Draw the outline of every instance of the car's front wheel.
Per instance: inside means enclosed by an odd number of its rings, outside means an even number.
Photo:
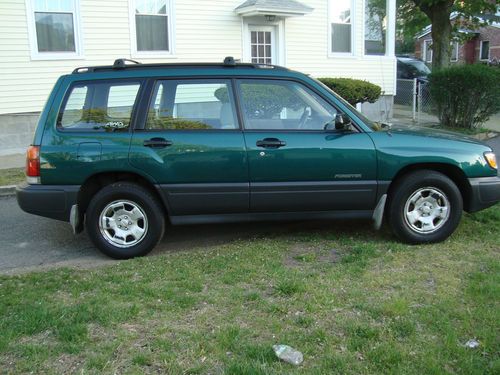
[[[90,238],[97,248],[107,255],[117,259],[126,259],[144,255],[151,251],[162,238],[165,226],[165,216],[160,204],[153,194],[146,189],[136,184],[127,182],[118,182],[102,188],[91,200],[86,213],[86,227]]]
[[[443,174],[435,171],[427,170],[420,170],[407,175],[398,181],[389,198],[388,214],[390,227],[398,237],[407,243],[427,243],[443,241],[451,235],[459,224],[462,215],[463,205],[461,193],[453,181]]]

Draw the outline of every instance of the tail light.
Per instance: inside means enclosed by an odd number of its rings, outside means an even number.
[[[31,184],[40,184],[40,146],[29,146],[27,151],[26,162],[26,170],[27,182]]]

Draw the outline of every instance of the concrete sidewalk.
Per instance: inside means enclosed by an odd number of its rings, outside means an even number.
[[[434,115],[423,112],[420,113],[420,118],[417,118],[415,122],[413,121],[412,114],[412,110],[410,106],[401,105],[395,104],[393,110],[393,117],[390,121],[395,124],[410,125],[418,125],[425,126],[439,124],[439,119]],[[500,132],[500,113],[491,116],[487,122],[483,124],[482,128],[490,130],[497,132]]]

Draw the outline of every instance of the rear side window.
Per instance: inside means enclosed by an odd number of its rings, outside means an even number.
[[[130,125],[133,109],[136,101],[140,86],[140,82],[85,82],[87,83],[73,85],[65,99],[63,107],[58,117],[58,127],[67,130],[84,130],[89,131],[100,130],[113,131],[128,129]]]
[[[208,130],[212,129],[229,130],[238,128],[230,82],[226,80],[165,80],[156,82],[146,124],[146,129],[155,130]]]

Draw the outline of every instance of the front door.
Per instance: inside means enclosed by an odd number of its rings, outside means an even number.
[[[277,43],[275,26],[255,26],[249,25],[250,58],[250,62],[260,64],[277,64],[278,61],[277,56]]]
[[[238,80],[238,89],[245,130],[245,138],[248,155],[250,183],[250,211],[255,212],[276,212],[350,210],[371,210],[375,206],[376,192],[376,158],[373,142],[367,134],[360,131],[336,131],[331,129],[338,110],[312,90],[297,81],[263,79],[257,80]]]
[[[231,81],[227,79],[166,79],[156,81],[152,87],[149,102],[149,110],[143,116],[140,128],[134,131],[130,151],[130,163],[150,176],[159,186],[168,203],[169,213],[173,216],[248,212],[249,206],[248,168],[243,135],[238,122],[233,98]]]

